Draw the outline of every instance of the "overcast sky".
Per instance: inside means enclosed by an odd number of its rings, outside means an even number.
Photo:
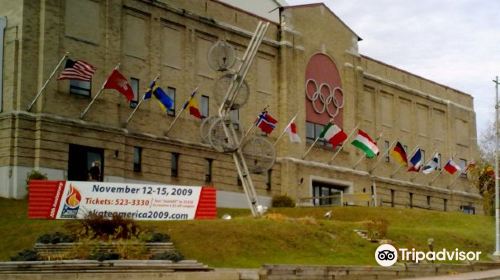
[[[500,0],[332,0],[325,0],[325,4],[363,39],[358,45],[361,53],[421,76],[470,94],[474,97],[474,102],[477,119],[478,136],[494,121],[495,87],[492,81],[500,72]],[[290,5],[319,2],[304,0],[286,0]]]

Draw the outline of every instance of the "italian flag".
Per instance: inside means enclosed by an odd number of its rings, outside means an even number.
[[[330,143],[335,147],[340,144],[347,139],[347,136],[342,129],[338,126],[334,124],[328,123],[323,129],[323,130],[319,136],[322,139],[324,139]]]
[[[376,144],[370,137],[368,134],[361,130],[358,130],[358,133],[352,144],[353,145],[361,150],[365,153],[367,158],[372,158],[379,154],[379,149]]]

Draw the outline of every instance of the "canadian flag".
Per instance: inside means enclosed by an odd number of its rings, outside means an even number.
[[[299,134],[298,136],[296,125],[294,121],[292,121],[288,126],[286,129],[286,131],[288,134],[291,142],[296,143],[300,143],[301,141]]]
[[[126,97],[128,101],[129,101],[133,100],[134,96],[133,90],[127,80],[118,70],[114,69],[110,76],[108,78],[104,86],[104,89],[115,89]]]

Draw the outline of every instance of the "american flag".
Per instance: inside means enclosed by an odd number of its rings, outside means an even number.
[[[73,80],[90,81],[96,69],[95,67],[81,60],[74,61],[70,59],[66,59],[65,69],[59,74],[58,80],[68,79]]]

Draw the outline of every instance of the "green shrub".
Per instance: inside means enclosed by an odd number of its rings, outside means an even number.
[[[59,232],[56,232],[52,233],[44,234],[38,237],[36,241],[38,243],[48,244],[67,243],[74,242],[75,240],[74,236]]]
[[[155,260],[170,260],[174,262],[178,262],[185,259],[184,258],[184,257],[180,252],[176,251],[165,251],[167,252],[159,253],[152,255],[150,259]]]
[[[96,260],[101,262],[107,260],[118,260],[120,256],[119,255],[118,253],[114,252],[97,252],[90,255],[89,259]]]
[[[68,223],[67,227],[70,232],[80,238],[98,239],[104,241],[120,239],[130,239],[134,237],[137,238],[141,232],[139,227],[134,220],[124,218],[118,215],[113,215],[110,219],[97,214],[89,213],[85,218],[72,223]]]
[[[40,260],[40,257],[37,252],[31,249],[25,249],[17,254],[16,256],[11,257],[11,261],[36,261]]]
[[[44,174],[37,170],[32,170],[31,172],[27,174],[26,183],[27,187],[29,185],[29,181],[32,180],[46,180],[48,179],[47,174]]]
[[[153,232],[146,240],[146,242],[156,243],[169,242],[170,240],[170,236],[167,234],[163,233]]]
[[[286,195],[274,195],[272,199],[272,207],[295,207],[295,203],[293,200],[293,199]]]

